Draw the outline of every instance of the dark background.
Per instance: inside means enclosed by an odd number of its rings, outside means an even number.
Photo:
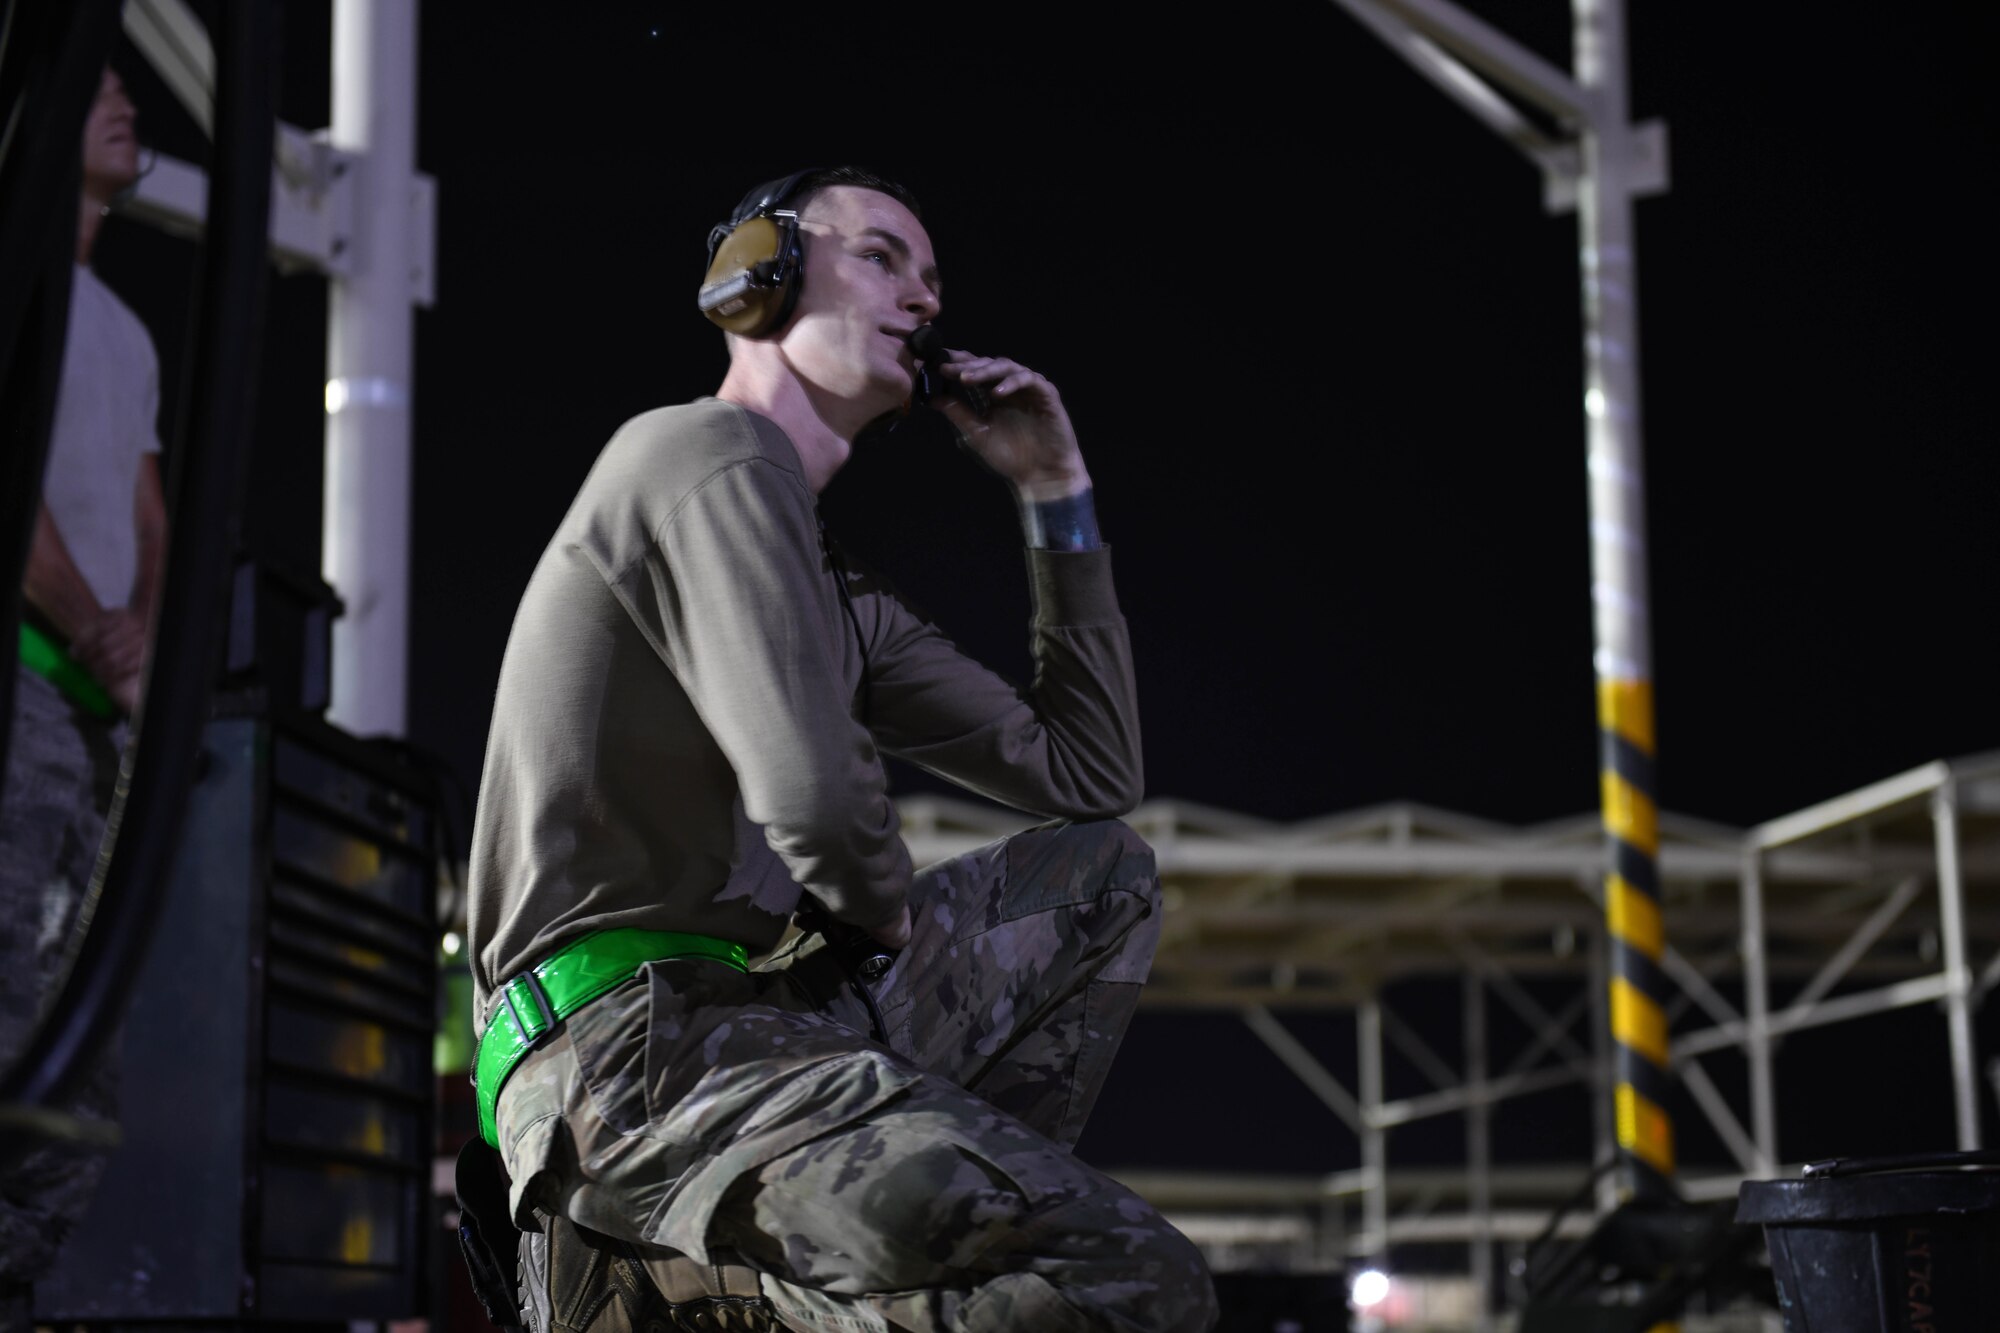
[[[636,2],[425,6],[418,165],[438,179],[437,308],[417,315],[411,733],[475,782],[505,633],[525,578],[604,439],[636,411],[712,391],[725,369],[720,337],[691,308],[706,230],[752,184],[809,163],[857,162],[916,189],[948,284],[944,325],[962,345],[1021,358],[1060,385],[1083,440],[1139,656],[1150,792],[1286,821],[1405,798],[1519,823],[1593,810],[1596,778],[1575,218],[1544,215],[1536,172],[1327,2],[1271,1],[1118,24],[1083,6],[696,7]],[[2000,559],[1991,396],[1993,9],[1969,4],[1873,7],[1863,19],[1768,6],[1692,7],[1637,0],[1630,15],[1634,118],[1669,122],[1673,187],[1636,213],[1662,805],[1733,825],[1759,821],[1925,761],[2000,747],[1992,581]],[[859,452],[823,498],[829,525],[985,661],[1024,673],[1027,600],[1010,498],[922,418]],[[1232,1018],[1142,1015],[1082,1150],[1099,1161],[1315,1171],[1356,1164],[1354,1142]],[[325,285],[300,275],[274,281],[249,538],[268,559],[318,569]],[[1857,1095],[1844,1136],[1786,1099],[1786,1153],[1947,1146],[1942,1023],[1925,1013],[1889,1039],[1920,1070],[1899,1102]],[[99,243],[98,267],[148,320],[162,349],[169,425],[193,247],[116,220]],[[306,129],[328,120],[329,4],[287,4],[282,114]],[[1517,1103],[1498,1126],[1501,1153],[1577,1157],[1587,1117],[1574,1092]],[[1466,6],[1566,69],[1570,16],[1561,0],[1479,0]],[[145,138],[191,161],[206,149],[157,81],[126,53]],[[1351,1020],[1295,1023],[1335,1070],[1352,1068]],[[1456,1128],[1398,1134],[1396,1152],[1451,1155]],[[1413,987],[1398,1002],[1451,1015],[1456,997]],[[1690,1156],[1715,1152],[1682,1113]]]

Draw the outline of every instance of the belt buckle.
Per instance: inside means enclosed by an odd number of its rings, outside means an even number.
[[[556,1025],[559,1018],[535,969],[531,967],[505,983],[501,989],[501,995],[524,1042],[531,1046]],[[533,1027],[525,1020],[515,1002],[513,990],[516,983],[524,983],[532,996],[539,1011],[535,1016],[538,1026]]]

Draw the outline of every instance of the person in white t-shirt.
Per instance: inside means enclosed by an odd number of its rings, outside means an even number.
[[[149,624],[159,597],[166,531],[155,422],[158,402],[158,360],[145,327],[88,266],[95,240],[113,199],[134,184],[139,176],[135,110],[115,72],[107,69],[84,129],[84,180],[71,307],[59,400],[23,591],[31,611],[67,646],[68,653],[111,698],[121,715],[136,710]]]
[[[83,188],[68,326],[43,488],[25,574],[20,662],[0,810],[0,1068],[11,1063],[28,1041],[57,970],[94,867],[118,771],[127,718],[138,708],[151,624],[158,607],[167,523],[158,459],[158,361],[146,327],[89,269],[90,255],[112,202],[140,176],[135,110],[117,74],[107,67],[86,120],[82,144]],[[63,1238],[81,1215],[103,1167],[102,1153],[54,1145],[37,1150],[0,1180],[0,1330],[29,1327],[31,1285],[52,1263]],[[86,1120],[115,1117],[115,1060],[93,1069],[65,1111]]]

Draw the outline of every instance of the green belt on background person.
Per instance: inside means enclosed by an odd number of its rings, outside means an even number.
[[[104,689],[51,638],[24,619],[19,628],[19,660],[22,665],[45,679],[76,706],[98,717],[109,719],[118,716],[118,709]]]
[[[740,971],[747,971],[747,949],[742,945],[714,937],[682,932],[621,928],[586,935],[498,987],[498,1001],[479,1041],[473,1072],[481,1137],[497,1149],[496,1102],[506,1080],[529,1051],[562,1020],[633,977],[646,962],[696,958],[721,962]]]

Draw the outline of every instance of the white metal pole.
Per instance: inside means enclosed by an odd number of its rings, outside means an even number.
[[[334,0],[332,131],[334,147],[356,153],[352,269],[330,284],[322,574],[345,602],[345,615],[334,627],[331,720],[358,734],[401,734],[405,731],[411,490],[412,277],[415,260],[413,199],[415,159],[417,0]]]
[[[1603,680],[1651,680],[1648,575],[1640,423],[1639,358],[1630,189],[1626,179],[1631,153],[1624,80],[1623,10],[1621,0],[1575,0],[1578,81],[1596,96],[1595,112],[1583,133],[1584,177],[1580,187],[1580,237],[1586,361],[1585,407],[1591,510],[1591,544],[1597,676]]]
[[[1618,1049],[1617,1118],[1625,1189],[1648,1198],[1667,1194],[1675,1168],[1674,1135],[1664,1092],[1670,1080],[1660,956],[1657,802],[1653,773],[1655,751],[1633,231],[1634,147],[1627,107],[1623,0],[1573,0],[1576,77],[1587,99],[1579,187],[1580,252],[1586,371],[1585,397],[1595,651],[1608,860],[1606,907],[1609,925],[1619,940],[1613,971],[1612,1028]]]
[[[1744,970],[1745,1002],[1745,1047],[1749,1065],[1752,1133],[1762,1175],[1774,1174],[1778,1158],[1772,1040],[1769,1024],[1769,996],[1760,850],[1753,846],[1745,850],[1740,877],[1740,946]]]
[[[1971,974],[1966,951],[1963,886],[1959,850],[1956,786],[1948,781],[1933,794],[1931,806],[1937,854],[1941,928],[1947,990],[1945,995],[1959,1149],[1968,1151],[1979,1149],[1981,1141],[1974,1048],[1970,1008]]]
[[[1483,982],[1476,972],[1468,971],[1463,978],[1464,1010],[1465,1081],[1474,1098],[1467,1112],[1468,1208],[1471,1218],[1470,1276],[1474,1292],[1475,1333],[1492,1333],[1493,1232],[1490,1124],[1492,1107],[1487,1097],[1486,1010]]]
[[[1346,1246],[1346,1210],[1344,1201],[1338,1197],[1328,1197],[1319,1205],[1317,1231],[1320,1240],[1318,1262],[1322,1271],[1344,1269],[1347,1261]]]
[[[1388,1207],[1386,1177],[1386,1131],[1379,1118],[1384,1096],[1382,1029],[1381,1008],[1372,990],[1357,1008],[1357,1024],[1360,1101],[1363,1125],[1360,1137],[1365,1181],[1364,1202],[1364,1229],[1368,1235],[1369,1258],[1385,1272],[1388,1264]]]

